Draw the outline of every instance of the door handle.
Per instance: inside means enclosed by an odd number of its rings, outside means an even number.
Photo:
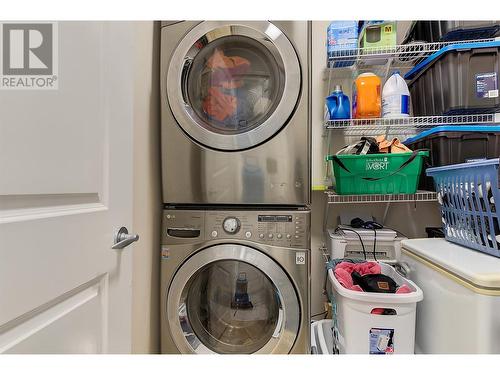
[[[193,62],[193,59],[189,58],[185,58],[184,61],[181,73],[181,92],[183,100],[185,105],[189,105],[187,97],[187,80],[190,69]]]
[[[137,235],[129,234],[127,228],[125,227],[121,227],[116,233],[114,239],[114,243],[112,247],[110,248],[115,249],[122,249],[130,244],[139,240],[139,235]]]
[[[277,338],[280,336],[282,327],[283,326],[284,314],[282,307],[280,307],[278,311],[278,321],[275,329],[272,335],[272,337]]]

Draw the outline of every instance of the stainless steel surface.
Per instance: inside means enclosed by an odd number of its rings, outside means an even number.
[[[139,240],[139,235],[135,235],[129,234],[127,228],[125,227],[121,227],[115,234],[114,239],[114,243],[112,247],[110,248],[115,249],[122,249],[130,244]]]
[[[214,352],[247,353],[309,353],[309,339],[310,229],[310,211],[293,210],[261,211],[248,209],[207,211],[201,210],[172,210],[163,211],[161,277],[161,325],[163,353],[207,353]],[[248,274],[248,293],[253,304],[253,309],[230,309],[226,295],[232,295],[235,277],[243,271]],[[177,228],[194,228],[200,230],[200,236],[196,238],[182,238],[172,237],[167,234],[168,227]],[[227,233],[222,229],[225,218],[237,218],[241,224],[241,229],[234,234]],[[298,230],[298,238],[278,239],[277,235]],[[201,304],[192,300],[204,301],[203,307],[195,308]],[[271,295],[276,295],[276,303],[269,299]],[[211,237],[214,230],[219,234],[216,238]],[[268,234],[275,234],[271,240]],[[264,238],[260,238],[259,234],[265,234]],[[201,311],[198,315],[193,309]]]
[[[165,210],[163,218],[162,243],[169,244],[201,243],[215,239],[224,240],[249,240],[255,243],[281,247],[299,249],[308,248],[310,243],[310,216],[308,210],[281,210],[275,211],[255,209],[249,209],[236,211],[227,209],[219,210]],[[195,238],[182,238],[169,236],[167,232],[169,228],[192,230],[193,229],[200,230],[199,236]],[[224,222],[232,217],[239,221],[240,229],[233,233],[229,233],[224,230]]]
[[[238,26],[223,28],[228,22],[182,22],[162,27],[161,74],[162,130],[162,163],[163,197],[165,203],[206,204],[305,205],[310,204],[310,123],[308,107],[309,95],[309,24],[305,22],[250,22],[238,22]],[[263,126],[257,126],[248,132],[234,135],[220,135],[198,124],[200,119],[193,120],[191,110],[184,105],[180,84],[183,73],[178,71],[184,62],[182,55],[187,55],[196,39],[193,35],[209,33],[214,27],[226,33],[253,34],[269,47],[270,53],[280,57],[283,64],[283,74],[287,91],[283,91],[283,98]],[[233,148],[242,148],[237,151],[220,151],[231,142]],[[262,39],[266,32],[276,32],[276,38]],[[295,94],[294,83],[298,75],[300,79],[299,92]],[[213,142],[226,142],[226,146],[218,146]],[[296,57],[286,58],[293,50]],[[293,66],[300,69],[297,75]],[[174,64],[174,59],[182,59]]]

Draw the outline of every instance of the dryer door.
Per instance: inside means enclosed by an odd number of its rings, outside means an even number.
[[[204,146],[221,150],[239,150],[253,147],[269,139],[283,127],[293,112],[300,92],[301,78],[299,60],[290,40],[273,24],[266,21],[251,22],[205,21],[193,28],[180,42],[171,59],[167,75],[167,95],[170,107],[178,123],[186,134]]]
[[[295,289],[291,281],[280,266],[271,258],[256,249],[240,245],[224,244],[210,247],[202,250],[191,257],[182,265],[175,275],[168,291],[167,306],[167,315],[173,339],[181,353],[228,353],[237,354],[260,353],[289,353],[298,334],[300,318],[300,307]]]

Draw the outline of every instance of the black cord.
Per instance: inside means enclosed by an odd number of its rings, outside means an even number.
[[[377,233],[375,228],[373,228],[374,234],[374,241],[373,252],[374,260],[377,261],[376,254],[376,247]]]
[[[358,237],[362,246],[364,258],[366,261],[367,259],[364,243],[359,233],[356,231],[352,229],[350,229],[338,227],[337,229],[340,229],[342,231],[350,231],[355,233]]]
[[[328,310],[326,310],[322,312],[317,314],[311,315],[311,318],[314,317],[318,316],[323,315],[326,317],[327,313],[328,315]]]

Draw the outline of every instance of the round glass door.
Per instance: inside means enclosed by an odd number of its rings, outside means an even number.
[[[244,246],[225,244],[204,249],[192,256],[178,271],[174,277],[168,292],[167,305],[167,314],[171,327],[172,338],[182,353],[225,353],[238,354],[261,353],[288,353],[294,342],[298,331],[300,311],[294,287],[282,269],[268,256],[255,249]]]
[[[280,315],[280,300],[276,289],[266,275],[252,265],[232,260],[213,262],[206,266],[192,277],[187,288],[186,311],[194,333],[205,346],[218,353],[254,353],[266,345],[276,331]]]
[[[268,49],[258,41],[244,36],[226,36],[206,45],[195,57],[192,62],[186,80],[187,99],[197,118],[206,129],[215,133],[233,135],[245,133],[262,124],[273,113],[283,94],[284,82],[283,72],[280,68],[281,62],[278,62]]]
[[[284,126],[294,110],[300,91],[300,65],[294,49],[290,42],[280,30],[270,22],[248,22],[244,24],[225,22],[205,21],[193,28],[182,40],[172,56],[167,76],[167,95],[170,107],[178,123],[185,133],[203,145],[220,150],[238,150],[252,147],[261,143],[270,138]]]

